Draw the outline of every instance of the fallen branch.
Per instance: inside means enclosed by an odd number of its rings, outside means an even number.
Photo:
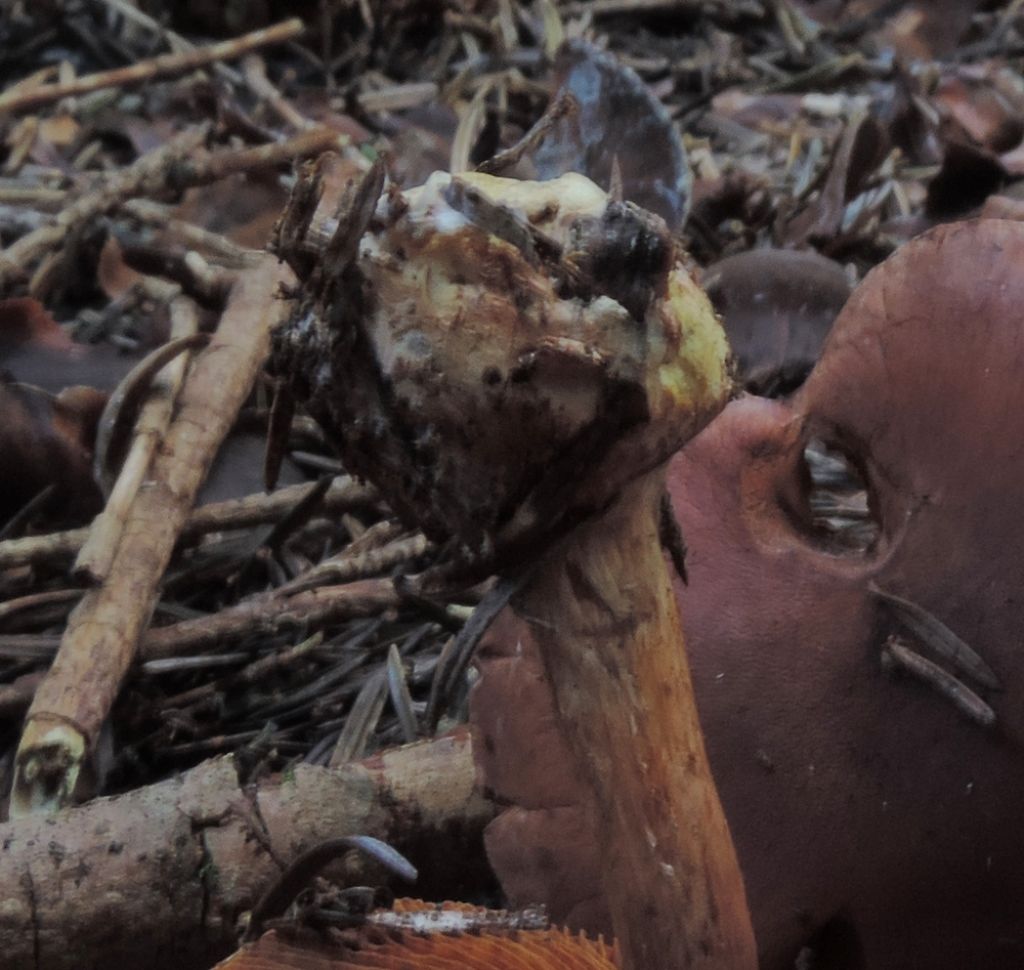
[[[278,778],[247,789],[240,784],[232,758],[211,760],[177,778],[112,798],[101,798],[53,818],[27,817],[0,826],[0,885],[4,886],[0,917],[0,944],[5,970],[70,970],[99,964],[163,970],[205,969],[235,948],[237,920],[259,900],[285,866],[314,844],[343,835],[368,835],[383,839],[408,856],[422,874],[416,891],[434,898],[480,888],[488,878],[483,861],[481,831],[494,812],[490,803],[475,791],[470,735],[462,733],[385,752],[363,762],[332,769],[301,765]],[[376,881],[377,875],[348,867],[345,877]]]

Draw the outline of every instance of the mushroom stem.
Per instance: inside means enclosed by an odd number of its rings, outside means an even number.
[[[346,214],[315,271],[296,259],[307,292],[278,340],[277,370],[335,438],[350,470],[374,480],[395,510],[459,553],[450,563],[466,575],[540,556],[540,565],[518,598],[521,614],[536,627],[565,727],[598,795],[606,856],[605,886],[627,970],[754,970],[756,955],[740,872],[707,763],[686,663],[677,609],[658,540],[665,472],[655,469],[722,409],[730,392],[727,343],[708,301],[690,278],[665,222],[574,174],[539,183],[436,173],[420,188],[386,195],[370,210],[382,183],[380,174],[347,193]],[[558,542],[555,537],[596,510],[605,510]],[[304,226],[306,207],[282,224]],[[316,192],[301,188],[299,202]]]
[[[625,970],[703,968],[734,970],[756,968],[756,950],[740,870],[706,757],[686,659],[678,609],[659,541],[659,505],[664,483],[664,468],[630,483],[606,513],[583,525],[547,553],[531,581],[513,604],[539,639],[564,730],[597,795],[605,888]]]

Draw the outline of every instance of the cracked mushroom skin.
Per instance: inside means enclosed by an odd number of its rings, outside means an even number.
[[[463,578],[530,567],[512,607],[533,626],[556,697],[557,718],[593,790],[604,853],[600,869],[625,970],[657,965],[662,970],[753,970],[755,951],[742,880],[705,754],[683,653],[677,607],[659,542],[665,461],[722,409],[732,390],[725,337],[707,299],[692,281],[661,218],[613,199],[578,174],[543,183],[438,174],[418,190],[383,195],[350,263],[320,290],[317,313],[299,314],[279,342],[279,369],[337,442],[347,467],[375,482],[398,513],[462,554]]]
[[[739,854],[764,970],[790,970],[804,945],[816,951],[815,967],[956,970],[971,966],[1011,970],[1024,966],[1024,863],[1017,802],[1024,785],[1024,674],[1021,651],[1024,525],[1019,509],[1024,473],[1019,426],[1023,410],[1024,227],[1015,222],[987,220],[944,226],[905,246],[864,280],[842,312],[811,376],[790,403],[745,398],[735,401],[669,465],[669,491],[689,547],[689,587],[677,585],[694,685],[712,768]],[[554,919],[595,930],[608,927],[607,902],[596,887],[602,852],[580,770],[559,731],[542,665],[527,625],[506,611],[481,646],[482,677],[473,699],[483,775],[510,807],[488,830],[488,852],[514,904],[520,893],[547,903]],[[864,552],[834,551],[808,527],[805,443],[814,436],[838,445],[866,479],[881,533]],[[873,587],[919,604],[979,653],[1002,684],[991,690],[904,630]],[[887,670],[882,647],[893,631],[910,638],[913,649],[952,670],[996,715],[995,725],[985,726],[924,682]]]

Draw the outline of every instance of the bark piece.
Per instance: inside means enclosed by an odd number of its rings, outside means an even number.
[[[464,733],[385,752],[365,762],[333,770],[301,765],[281,778],[250,788],[241,787],[231,758],[209,761],[177,778],[112,798],[101,798],[52,818],[30,816],[0,825],[0,941],[6,970],[65,970],[114,965],[162,970],[204,970],[233,948],[238,918],[255,904],[286,863],[313,844],[344,833],[372,835],[390,842],[434,875],[422,891],[454,891],[452,859],[457,859],[458,879],[480,879],[480,870],[463,863],[480,853],[475,843],[492,808],[474,791],[474,773],[468,736]]]

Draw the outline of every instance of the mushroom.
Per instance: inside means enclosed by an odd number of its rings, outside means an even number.
[[[703,270],[700,281],[720,316],[737,362],[738,375],[746,390],[769,397],[789,393],[802,383],[818,358],[829,330],[851,291],[843,266],[813,251],[770,249],[747,250],[724,258]]]
[[[494,570],[518,578],[513,606],[539,641],[556,699],[557,719],[592,788],[602,847],[603,883],[624,968],[753,968],[754,947],[740,871],[706,760],[683,650],[676,601],[659,543],[665,461],[719,411],[731,393],[726,340],[706,298],[689,276],[661,218],[611,198],[583,176],[567,175],[544,183],[437,173],[417,190],[381,193],[379,169],[350,194],[324,262],[311,266],[295,245],[290,257],[305,282],[304,301],[277,342],[276,367],[336,441],[348,468],[373,480],[400,514],[418,523],[451,553],[432,579],[474,581]],[[302,204],[283,223],[282,238],[302,239]]]
[[[1024,790],[1024,665],[1021,654],[1024,524],[1017,505],[1024,486],[1024,452],[1018,440],[1024,393],[1020,308],[1024,303],[1024,226],[993,220],[944,226],[905,246],[867,277],[845,306],[808,381],[788,403],[747,398],[736,400],[669,465],[668,488],[690,550],[688,587],[677,584],[695,689],[710,759],[744,874],[763,970],[790,969],[804,946],[815,951],[815,966],[956,969],[966,966],[1012,968],[1024,965],[1024,866],[1015,793]],[[482,677],[472,701],[484,778],[510,807],[488,831],[488,852],[509,896],[547,903],[554,919],[596,931],[608,927],[609,901],[595,884],[604,848],[588,814],[594,809],[571,745],[561,735],[530,626],[506,612],[480,647]],[[812,480],[803,457],[813,438],[830,443],[867,489],[879,538],[860,552],[841,550],[811,525]]]

